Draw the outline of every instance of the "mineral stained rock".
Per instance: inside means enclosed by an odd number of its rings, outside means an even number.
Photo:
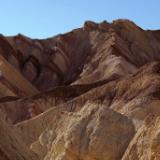
[[[121,19],[116,20],[111,23],[104,21],[100,23],[96,23],[89,20],[85,22],[83,27],[74,30],[70,32],[45,39],[32,39],[20,34],[10,37],[0,35],[0,160],[160,160],[160,30],[144,30],[131,21]]]

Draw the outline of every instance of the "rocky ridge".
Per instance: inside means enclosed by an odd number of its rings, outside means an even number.
[[[36,160],[80,160],[137,160],[157,160],[160,158],[159,147],[159,143],[160,93],[160,30],[154,31],[144,30],[129,20],[117,20],[110,23],[104,21],[100,23],[96,23],[91,21],[86,21],[83,27],[72,31],[68,33],[55,36],[44,40],[32,39],[20,34],[13,37],[0,36],[0,90],[0,108],[1,112],[0,129],[0,158],[3,160],[27,160],[31,159]]]

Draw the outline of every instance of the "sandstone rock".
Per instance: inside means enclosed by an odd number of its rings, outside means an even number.
[[[160,159],[160,127],[159,129],[160,122],[160,118],[154,115],[155,114],[151,114],[145,119],[144,123],[138,131],[132,140],[123,157],[122,160],[133,160],[137,159],[142,160],[152,160],[152,159],[156,160]]]
[[[134,134],[134,128],[132,122],[126,117],[119,114],[113,111],[108,109],[107,106],[100,106],[97,104],[87,103],[82,109],[82,110],[77,113],[66,116],[56,122],[53,122],[51,126],[41,135],[39,141],[43,148],[48,148],[48,152],[44,159],[46,160],[51,158],[57,160],[64,159],[71,160],[78,160],[79,158],[83,160],[87,160],[102,159],[100,160],[120,159],[123,154],[123,152],[127,147],[129,142]],[[33,150],[36,150],[33,145]]]

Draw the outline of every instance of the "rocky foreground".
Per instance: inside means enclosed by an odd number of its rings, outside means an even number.
[[[142,29],[132,22],[128,20],[117,20],[110,23],[105,21],[99,24],[91,21],[86,21],[83,27],[65,34],[61,34],[50,38],[41,40],[29,38],[20,34],[13,37],[6,37],[0,34],[0,160],[160,160],[160,30],[151,31]]]

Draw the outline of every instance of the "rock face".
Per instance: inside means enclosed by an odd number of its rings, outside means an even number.
[[[34,160],[38,160],[38,157],[32,152],[27,147],[23,141],[20,134],[19,133],[16,129],[4,122],[3,118],[2,120],[3,115],[1,113],[0,124],[0,143],[0,159],[3,160]]]
[[[127,148],[126,152],[123,157],[122,159],[124,160],[133,159],[141,159],[139,160],[146,159],[160,159],[160,123],[159,124],[160,120],[159,117],[157,117],[151,114],[145,119],[144,123],[135,135],[135,136],[132,140],[129,147]]]
[[[10,37],[0,36],[0,143],[0,160],[67,160],[152,160],[156,160],[160,159],[160,106],[160,31],[143,30],[131,21],[127,20],[117,20],[110,23],[104,21],[100,23],[96,23],[91,21],[86,21],[83,27],[72,31],[68,33],[55,36],[44,40],[32,39],[20,34],[16,36]]]
[[[80,159],[85,160],[94,160],[98,159],[105,160],[116,159],[120,159],[123,154],[124,150],[128,145],[130,141],[134,134],[134,127],[131,120],[126,117],[111,110],[106,107],[108,106],[100,106],[97,104],[87,103],[78,113],[62,116],[62,118],[58,120],[53,122],[41,135],[38,142],[32,145],[32,149],[37,153],[39,153],[41,156],[42,150],[46,150],[48,153],[45,157],[45,159],[51,159],[60,160],[65,159],[69,160],[71,159],[76,160]],[[40,145],[37,150],[37,143]]]

